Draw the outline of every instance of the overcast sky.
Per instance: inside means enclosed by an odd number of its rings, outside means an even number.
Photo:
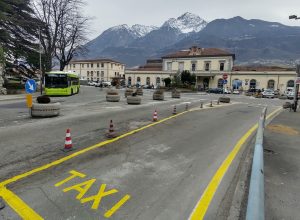
[[[84,9],[85,14],[93,18],[90,24],[91,33],[89,38],[95,38],[105,30],[110,27],[122,24],[126,24],[130,25],[137,24],[161,26],[163,22],[172,17],[176,18],[186,12],[190,12],[198,15],[208,22],[218,18],[230,18],[236,16],[241,16],[247,19],[262,19],[262,20],[278,22],[288,25],[296,26],[300,26],[300,20],[289,20],[288,16],[292,14],[296,14],[300,16],[300,0],[214,0],[133,0],[85,0],[87,4]]]

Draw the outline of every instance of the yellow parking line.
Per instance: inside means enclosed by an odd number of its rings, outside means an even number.
[[[248,130],[240,139],[218,169],[217,171],[209,183],[197,204],[190,216],[188,220],[202,220],[204,217],[213,198],[215,194],[222,179],[233,161],[243,145],[244,145],[248,138],[254,133],[258,126],[258,124],[256,124]],[[268,115],[266,119],[268,119],[273,116],[283,108],[278,108]]]
[[[27,220],[42,220],[43,218],[32,209],[23,201],[16,195],[12,192],[4,187],[3,186],[0,190],[0,195],[6,202],[22,219]]]

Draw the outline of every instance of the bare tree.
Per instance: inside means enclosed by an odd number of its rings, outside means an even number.
[[[39,23],[41,34],[40,38],[42,49],[43,47],[45,61],[44,68],[45,71],[50,71],[52,68],[53,57],[59,60],[61,71],[67,65],[77,51],[81,50],[86,42],[85,36],[86,24],[88,19],[81,15],[80,9],[83,5],[83,0],[36,0],[32,3],[35,10],[36,17],[41,22]]]

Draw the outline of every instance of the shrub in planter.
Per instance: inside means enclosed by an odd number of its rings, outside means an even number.
[[[42,104],[46,104],[51,102],[50,97],[49,97],[45,95],[41,95],[43,96],[38,96],[36,100],[37,100],[38,103]]]

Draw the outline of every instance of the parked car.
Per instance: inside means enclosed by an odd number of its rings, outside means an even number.
[[[238,94],[239,96],[240,92],[238,89],[234,89],[233,93],[231,94]]]
[[[106,87],[111,86],[111,82],[107,81],[103,81],[102,83],[104,87]]]
[[[295,94],[294,90],[290,91],[286,94],[286,95],[288,99],[294,99]],[[298,100],[300,97],[300,92],[298,92]]]
[[[262,97],[265,98],[274,98],[275,95],[274,90],[270,89],[267,89],[262,92]]]
[[[222,94],[223,93],[223,89],[219,88],[209,88],[207,91],[207,93],[213,93]]]
[[[96,82],[91,81],[87,83],[89,84],[87,85],[91,86],[95,86],[96,84]]]

